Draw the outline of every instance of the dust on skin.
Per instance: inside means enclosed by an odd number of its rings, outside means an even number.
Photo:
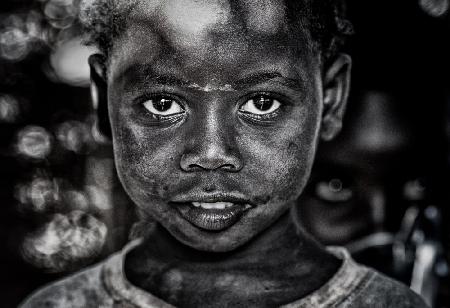
[[[253,30],[253,31],[270,34],[273,34],[279,31],[284,24],[286,6],[280,5],[280,0],[269,0],[265,1],[255,0],[250,0],[243,3],[245,7],[248,15],[246,19],[247,21],[246,27]]]
[[[272,223],[287,207],[286,202],[300,193],[309,173],[318,133],[321,113],[320,74],[311,72],[318,62],[307,43],[304,50],[295,50],[290,37],[284,30],[271,35],[269,40],[261,40],[261,33],[252,33],[241,38],[234,32],[246,18],[245,14],[237,19],[229,18],[229,23],[225,27],[222,19],[207,18],[188,29],[187,34],[194,28],[201,31],[195,44],[186,45],[172,34],[171,20],[177,20],[179,10],[166,10],[164,5],[153,13],[154,2],[144,1],[130,15],[127,33],[118,40],[112,54],[109,79],[110,112],[115,143],[116,161],[122,180],[136,203],[141,207],[148,208],[149,198],[156,196],[159,200],[152,200],[152,204],[165,203],[173,196],[187,191],[220,190],[243,193],[253,200],[271,200],[270,204],[258,207],[239,224],[220,237],[226,244],[209,235],[208,244],[197,240],[191,244],[199,247],[205,245],[214,249],[231,244],[227,249],[238,246]],[[182,80],[189,86],[184,91],[197,85],[204,89],[221,89],[250,74],[265,72],[269,68],[275,70],[279,76],[252,86],[252,91],[280,91],[293,102],[285,105],[290,111],[285,120],[273,124],[272,130],[264,126],[260,129],[237,125],[227,102],[239,100],[241,95],[247,91],[242,85],[239,91],[194,91],[182,94],[193,98],[191,120],[183,124],[181,130],[148,128],[141,116],[128,104],[122,103],[134,100],[138,92],[148,91],[151,81],[147,76],[170,74]],[[239,174],[218,172],[214,173],[180,174],[177,164],[184,155],[183,151],[210,157],[223,157],[247,166]],[[202,232],[185,225],[182,219],[173,216],[168,207],[161,204],[159,210],[165,223],[173,227],[172,232],[185,239],[205,238]],[[227,52],[229,56],[223,57],[220,51],[225,49],[229,42],[217,40],[221,33],[227,29],[231,39],[242,41]],[[300,151],[287,150],[292,142],[299,144]],[[225,10],[221,6],[207,7],[208,12],[214,8],[222,14]],[[261,217],[264,223],[258,226],[252,222],[255,217]],[[287,86],[287,78],[302,86],[293,88],[291,83]],[[178,87],[165,84],[163,90],[172,90]],[[254,44],[250,53],[245,47]],[[239,231],[244,225],[249,232]],[[270,213],[266,213],[265,207],[270,208]],[[193,8],[201,9],[193,2]],[[201,12],[192,16],[203,16]],[[199,148],[202,153],[195,153]],[[175,160],[167,159],[169,155]],[[189,6],[189,0],[184,5]]]
[[[147,51],[147,56],[151,58],[157,57],[161,53],[170,58],[174,56],[170,51],[170,46],[176,46],[177,55],[182,56],[187,63],[197,64],[195,58],[188,58],[191,49],[195,49],[198,58],[208,58],[215,61],[228,61],[232,65],[234,60],[232,51],[238,51],[242,53],[250,52],[261,45],[261,41],[269,39],[276,39],[276,49],[289,50],[294,39],[299,40],[304,39],[301,35],[289,34],[284,1],[280,0],[248,1],[225,1],[221,0],[209,1],[171,1],[153,0],[144,2],[137,2],[128,19],[134,21],[133,25],[134,29],[126,32],[127,39],[142,42],[146,40],[152,40],[164,43],[165,47],[158,50]],[[207,89],[222,88],[225,85],[198,85]],[[309,40],[305,39],[301,43],[302,48],[310,49]],[[154,28],[155,32],[151,34],[146,31],[150,27]],[[266,48],[265,52],[271,53],[275,51]],[[271,61],[266,63],[271,66]],[[133,51],[138,52],[139,48]]]
[[[340,262],[301,235],[288,212],[303,189],[310,172],[321,125],[323,92],[322,75],[318,53],[311,49],[308,33],[289,33],[284,16],[284,1],[265,1],[263,5],[246,6],[247,1],[190,1],[175,1],[171,7],[162,1],[141,1],[129,16],[127,31],[115,41],[108,72],[108,105],[113,137],[114,152],[119,176],[128,194],[141,211],[159,223],[146,244],[131,251],[126,263],[127,276],[137,285],[155,295],[186,307],[217,306],[221,303],[236,304],[248,301],[249,306],[262,307],[298,299],[324,283],[338,267]],[[237,195],[253,204],[253,208],[240,217],[235,224],[219,232],[207,232],[186,221],[171,204],[184,196],[191,198],[215,193],[224,193]],[[142,109],[142,102],[156,95],[168,95],[184,106],[185,112],[169,121],[157,121]],[[243,119],[238,109],[256,95],[266,95],[283,102],[283,107],[266,120]],[[268,20],[258,19],[263,10],[269,10]],[[293,277],[298,281],[309,281],[305,284],[291,284]],[[319,261],[320,271],[313,270]],[[227,293],[221,291],[228,282]],[[189,166],[201,166],[194,170]]]
[[[159,0],[154,0],[144,3],[140,2],[134,9],[135,14],[131,14],[130,18],[137,18],[151,23],[156,28],[164,28],[164,39],[168,40],[168,44],[175,44],[185,48],[189,48],[205,41],[205,37],[212,28],[217,28],[227,24],[232,15],[230,6],[227,1],[185,1],[187,2],[172,0],[165,1]]]
[[[139,8],[158,22],[165,21],[167,29],[176,38],[181,38],[187,40],[199,40],[208,30],[229,24],[231,19],[236,18],[240,18],[240,25],[253,31],[270,34],[274,34],[284,25],[285,11],[285,7],[282,0],[252,0],[243,2],[235,1],[211,1],[202,0],[196,1],[181,2],[174,0],[164,1],[159,0],[155,1],[150,1]],[[237,5],[242,6],[245,13],[237,16],[233,12],[233,7]]]

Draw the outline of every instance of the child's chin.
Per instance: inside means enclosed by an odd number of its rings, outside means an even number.
[[[233,251],[243,245],[250,240],[251,236],[248,234],[241,234],[238,228],[232,228],[217,232],[204,230],[191,226],[189,230],[177,228],[169,231],[178,241],[187,246],[200,251],[221,253]]]

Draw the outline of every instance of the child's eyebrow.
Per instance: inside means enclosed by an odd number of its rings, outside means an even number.
[[[135,84],[139,84],[145,82],[149,82],[163,85],[176,86],[185,86],[189,84],[189,82],[172,75],[159,75],[154,72],[151,65],[132,64],[118,74],[114,79],[116,83],[123,84],[127,87]]]
[[[288,87],[298,91],[304,91],[304,83],[301,79],[288,78],[282,75],[281,73],[273,71],[268,72],[260,72],[249,75],[233,83],[236,88],[243,88],[252,86],[272,81],[275,79],[280,83]]]
[[[128,85],[145,82],[169,86],[188,87],[192,87],[193,83],[173,75],[160,75],[155,73],[150,65],[132,65],[125,70],[125,71],[121,73],[117,79],[124,81]],[[276,71],[263,71],[250,74],[242,78],[232,82],[230,88],[235,89],[243,89],[273,81],[274,81],[292,89],[298,91],[305,91],[305,82],[301,79],[289,78]]]

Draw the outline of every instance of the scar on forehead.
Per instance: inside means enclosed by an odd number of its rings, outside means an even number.
[[[228,84],[221,85],[215,86],[216,85],[206,84],[205,86],[201,86],[195,83],[187,86],[189,88],[205,92],[212,92],[216,91],[229,92],[236,91],[236,89],[234,89],[232,85]]]

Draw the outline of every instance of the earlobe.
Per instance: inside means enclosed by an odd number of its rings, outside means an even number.
[[[111,138],[111,130],[109,120],[108,110],[107,87],[106,61],[103,55],[98,54],[94,54],[89,57],[89,61],[91,76],[91,95],[93,107],[97,114],[97,122],[99,131],[107,138]]]
[[[326,141],[332,140],[340,131],[342,127],[342,122],[346,106],[350,88],[351,67],[352,63],[350,56],[343,54],[339,54],[333,62],[328,67],[324,74],[323,87],[323,107],[321,131],[320,134],[322,139]]]

